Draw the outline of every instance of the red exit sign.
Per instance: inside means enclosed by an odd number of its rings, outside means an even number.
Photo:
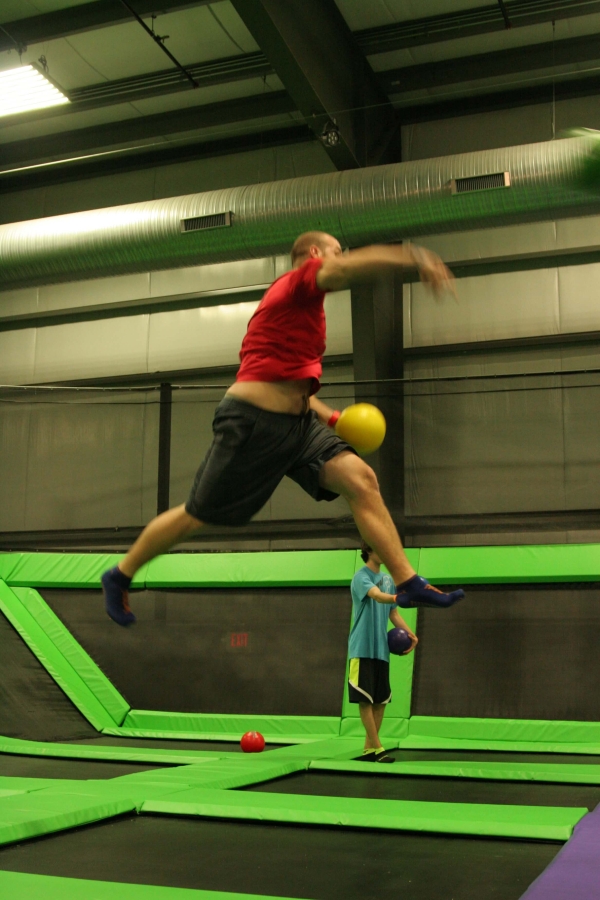
[[[235,648],[248,647],[248,632],[239,632],[237,633],[233,632],[230,636],[230,646]]]

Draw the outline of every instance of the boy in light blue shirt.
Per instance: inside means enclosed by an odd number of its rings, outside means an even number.
[[[351,584],[353,608],[353,624],[349,639],[349,701],[358,704],[361,720],[366,732],[365,747],[362,760],[372,762],[394,762],[386,753],[378,737],[386,705],[392,699],[389,678],[389,652],[387,640],[388,618],[394,626],[406,630],[414,642],[406,653],[412,652],[418,643],[417,637],[398,613],[395,584],[390,576],[380,572],[381,560],[373,550],[363,541],[360,555],[366,564],[355,575]]]

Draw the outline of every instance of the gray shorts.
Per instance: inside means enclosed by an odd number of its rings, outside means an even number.
[[[321,423],[313,410],[301,416],[270,412],[236,398],[225,397],[217,407],[213,422],[213,441],[197,473],[185,508],[188,513],[207,524],[239,526],[247,523],[266,503],[284,476],[290,477],[316,500],[334,500],[339,495],[320,487],[319,472],[324,464],[343,451],[356,452],[329,428]]]

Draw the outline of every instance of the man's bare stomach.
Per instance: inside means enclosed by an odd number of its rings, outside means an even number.
[[[271,412],[299,415],[307,411],[309,406],[311,383],[310,379],[293,381],[263,382],[246,381],[236,382],[227,391],[227,396],[233,396]]]

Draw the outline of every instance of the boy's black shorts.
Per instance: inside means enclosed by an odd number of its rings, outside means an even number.
[[[392,698],[389,677],[389,662],[380,659],[364,658],[351,658],[349,662],[349,672],[348,685],[350,702],[355,703],[388,704]]]
[[[321,423],[313,411],[299,416],[269,412],[239,399],[226,396],[217,407],[213,422],[213,441],[197,473],[185,508],[189,514],[207,524],[240,526],[245,524],[263,507],[285,475],[291,478],[316,500],[334,500],[339,495],[320,487],[319,472],[324,464],[342,451],[356,452],[329,428]]]

